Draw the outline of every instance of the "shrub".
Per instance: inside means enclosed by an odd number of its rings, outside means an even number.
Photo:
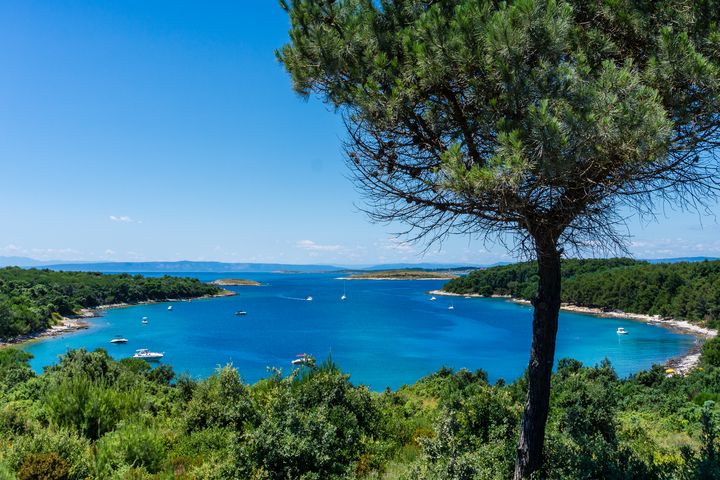
[[[45,398],[45,405],[48,418],[58,426],[73,428],[89,439],[94,440],[99,438],[105,433],[113,430],[120,421],[141,410],[143,403],[142,391],[137,388],[120,392],[103,381],[94,382],[83,376],[78,376],[66,380],[56,386]]]
[[[17,476],[18,480],[68,480],[70,472],[70,464],[54,452],[49,453],[44,453],[32,454],[28,456],[19,469]]]
[[[123,466],[142,467],[149,473],[157,473],[162,469],[166,456],[166,449],[162,434],[156,430],[142,425],[128,424],[106,435],[97,442],[97,452],[98,474],[100,478]]]

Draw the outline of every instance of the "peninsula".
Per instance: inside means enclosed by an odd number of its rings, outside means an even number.
[[[562,267],[562,310],[614,318],[623,318],[651,323],[706,339],[716,337],[720,319],[720,260],[672,263],[652,263],[624,258],[608,259],[564,260]],[[439,290],[433,290],[430,294],[472,297],[503,297],[518,303],[529,303],[537,288],[536,264],[531,262],[487,268],[450,281]],[[699,362],[701,341],[683,357],[667,362],[678,373],[685,373]]]
[[[44,269],[24,269],[16,267],[0,268],[0,342],[16,343],[40,336],[49,336],[87,327],[83,319],[96,315],[95,310],[109,306],[119,306],[143,303],[227,295],[232,293],[192,278],[166,276],[155,278],[125,274],[108,275],[94,272],[61,272]]]

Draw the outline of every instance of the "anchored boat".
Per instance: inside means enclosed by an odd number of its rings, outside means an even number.
[[[157,361],[164,357],[164,353],[154,352],[150,351],[147,349],[138,349],[133,356],[133,358],[143,359],[147,361]]]

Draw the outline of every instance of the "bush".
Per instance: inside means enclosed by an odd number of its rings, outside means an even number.
[[[83,376],[78,376],[59,383],[45,398],[45,406],[48,418],[54,423],[62,427],[71,427],[89,439],[96,440],[105,433],[113,430],[121,420],[128,418],[135,413],[141,411],[143,404],[143,392],[138,388],[126,391],[120,391],[109,385],[105,381],[94,382]]]
[[[157,473],[162,469],[166,456],[166,449],[162,434],[156,430],[142,425],[134,424],[128,424],[108,434],[97,442],[97,453],[98,477],[103,478],[122,466],[141,467],[150,473]]]
[[[701,360],[706,365],[717,367],[720,367],[720,338],[714,337],[716,338],[709,339],[703,344]]]
[[[258,427],[250,433],[250,443],[239,450],[242,478],[262,474],[269,478],[311,478],[324,479],[337,478],[350,472],[356,463],[367,450],[367,445],[373,437],[382,431],[379,412],[366,388],[357,388],[350,383],[347,375],[343,375],[334,365],[328,363],[299,378],[281,379],[276,385],[277,391]]]
[[[254,409],[251,401],[248,387],[242,381],[236,369],[230,366],[226,366],[218,371],[215,375],[200,383],[192,391],[192,398],[187,406],[187,411],[185,419],[187,431],[199,430],[211,427],[228,427],[234,430],[242,430],[244,424],[252,419],[254,415]]]
[[[27,457],[19,469],[17,477],[20,480],[68,480],[70,471],[70,465],[55,452],[47,453],[33,454]]]

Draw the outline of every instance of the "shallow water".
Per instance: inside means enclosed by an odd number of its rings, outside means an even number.
[[[342,281],[329,274],[186,274],[207,281],[235,276],[257,280],[268,285],[260,287],[230,287],[238,296],[173,303],[173,311],[166,310],[169,303],[137,306],[110,310],[92,321],[92,327],[87,330],[30,344],[24,348],[35,356],[31,363],[36,370],[57,361],[59,355],[72,348],[105,348],[115,358],[127,357],[140,347],[166,353],[163,362],[171,364],[176,371],[200,377],[209,375],[220,365],[232,363],[249,383],[267,375],[267,367],[278,367],[289,373],[290,362],[297,354],[307,352],[321,360],[329,355],[350,375],[353,382],[366,384],[375,390],[411,383],[443,366],[486,370],[491,381],[501,378],[512,380],[520,376],[526,367],[529,353],[532,316],[531,308],[501,299],[439,297],[431,302],[427,291],[441,287],[442,281]],[[609,357],[619,375],[625,376],[686,352],[694,343],[696,338],[639,322],[563,312],[560,318],[556,358],[572,357],[590,365]],[[117,345],[108,343],[117,334],[129,339],[129,344]],[[622,325],[630,335],[619,336],[614,332]],[[237,310],[247,310],[247,316],[234,316]],[[344,285],[348,299],[340,301]],[[150,320],[146,326],[140,322],[145,315]],[[303,300],[311,294],[313,301]]]

